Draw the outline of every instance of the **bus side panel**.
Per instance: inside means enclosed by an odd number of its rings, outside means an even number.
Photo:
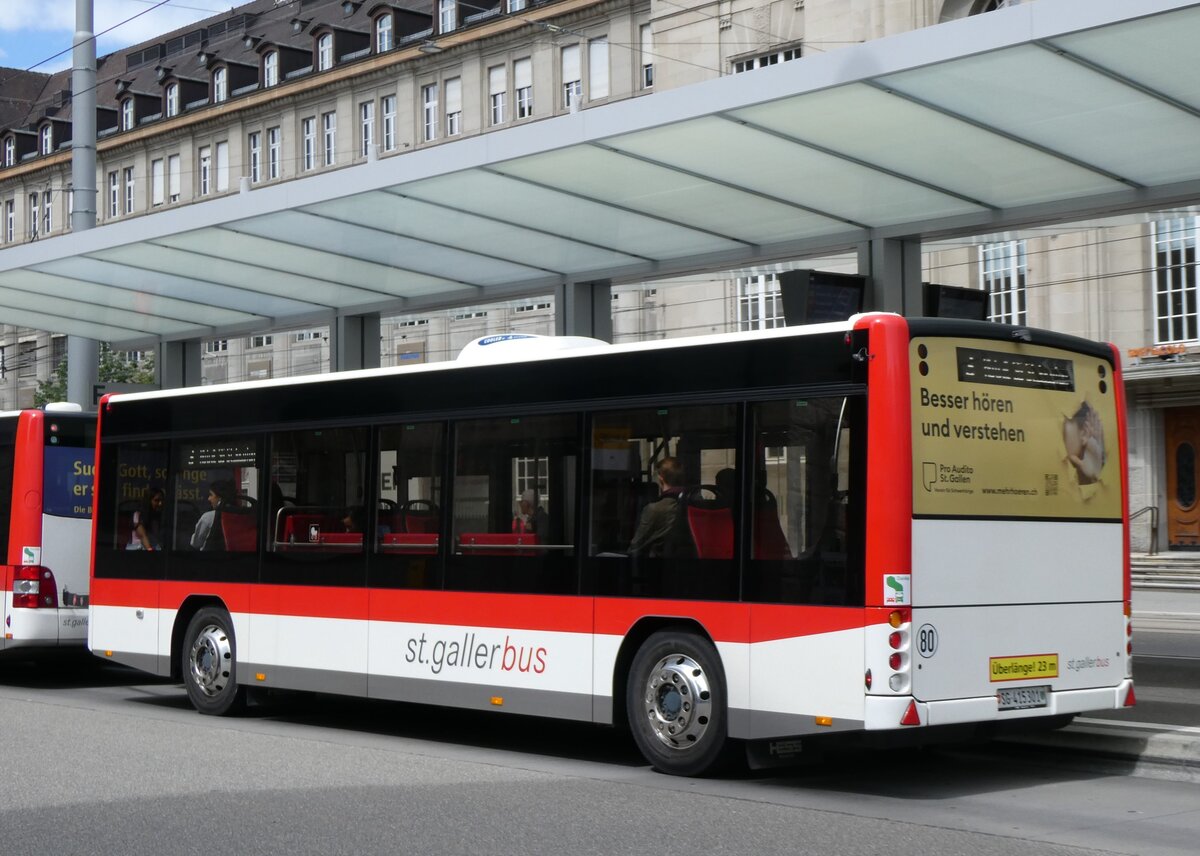
[[[160,583],[156,581],[139,581],[93,578],[89,610],[88,645],[94,654],[137,668],[161,675],[170,673],[169,650],[163,651],[160,640]]]
[[[14,565],[41,564],[42,522],[41,518],[43,471],[43,413],[36,411],[25,411],[20,414],[17,431],[12,494],[13,500],[9,544],[9,562]]]
[[[58,624],[60,641],[82,644],[87,636],[86,600],[89,586],[89,573],[88,560],[90,552],[91,519],[60,517],[43,514],[43,533],[42,564],[53,572],[58,589]]]

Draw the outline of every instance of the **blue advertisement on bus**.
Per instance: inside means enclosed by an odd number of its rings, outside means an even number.
[[[44,451],[43,504],[44,513],[61,517],[86,518],[91,517],[94,485],[94,450],[90,448],[59,446],[47,446]]]

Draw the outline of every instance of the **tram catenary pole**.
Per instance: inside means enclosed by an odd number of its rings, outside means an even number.
[[[94,33],[94,0],[76,0],[76,23],[73,46],[72,91],[72,200],[71,229],[75,234],[95,227],[97,198],[96,183],[96,49]],[[94,390],[98,380],[99,345],[98,341],[77,336],[67,336],[67,399],[87,410],[95,407]]]

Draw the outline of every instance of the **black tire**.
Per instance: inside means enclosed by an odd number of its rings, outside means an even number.
[[[671,775],[696,776],[711,770],[724,760],[729,742],[727,731],[728,714],[725,680],[718,653],[712,643],[702,636],[686,631],[660,631],[651,635],[639,649],[631,665],[626,688],[626,715],[634,740],[642,754],[655,769]]]
[[[240,710],[245,706],[246,689],[238,685],[236,678],[236,645],[231,618],[225,610],[217,607],[204,607],[193,616],[185,633],[181,655],[181,673],[189,699],[198,712],[208,715],[224,715]]]

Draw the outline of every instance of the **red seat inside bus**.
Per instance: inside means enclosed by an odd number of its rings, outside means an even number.
[[[255,552],[257,548],[257,517],[254,508],[227,508],[221,508],[221,528],[226,551],[235,552]]]
[[[284,543],[319,543],[322,534],[339,532],[344,528],[341,521],[334,513],[304,511],[292,513],[290,509],[284,509],[282,526],[279,540]]]
[[[702,559],[728,559],[733,557],[734,547],[734,528],[732,511],[727,501],[714,485],[700,485],[685,490],[681,498],[688,528],[695,550],[696,557]]]
[[[458,539],[458,552],[467,555],[520,555],[525,556],[538,555],[539,551],[518,549],[523,546],[535,546],[539,544],[538,535],[529,533],[461,533]]]
[[[793,558],[787,540],[780,523],[776,499],[769,490],[762,489],[756,506],[753,524],[753,559],[782,560]]]

